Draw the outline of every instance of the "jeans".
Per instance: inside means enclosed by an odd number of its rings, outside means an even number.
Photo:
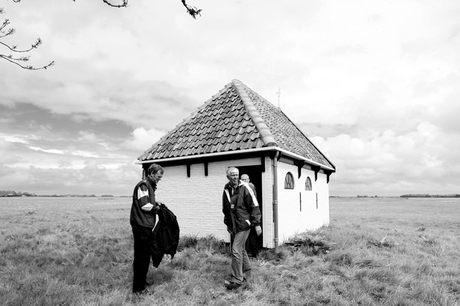
[[[249,259],[245,247],[246,241],[250,233],[250,229],[248,230],[239,232],[234,235],[233,243],[232,248],[232,261],[231,265],[232,271],[232,276],[231,281],[239,284],[243,283],[244,279],[244,273],[251,270]]]

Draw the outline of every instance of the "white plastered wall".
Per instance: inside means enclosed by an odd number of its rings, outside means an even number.
[[[187,177],[187,169],[185,165],[164,167],[165,172],[156,192],[156,200],[162,202],[176,214],[182,235],[196,235],[200,237],[212,235],[218,239],[223,239],[228,242],[230,238],[223,221],[222,204],[223,187],[228,181],[226,177],[226,171],[229,166],[252,166],[261,164],[261,158],[250,158],[237,160],[213,162],[208,162],[208,176],[205,176],[204,163],[190,164],[190,177]],[[262,173],[263,193],[263,199],[260,205],[264,205],[263,210],[264,247],[273,247],[273,218],[271,202],[272,197],[271,166],[270,158],[266,158],[265,173]]]
[[[315,175],[314,171],[302,167],[300,179],[298,176],[298,170],[297,166],[288,164],[283,162],[278,162],[278,231],[279,245],[296,234],[310,230],[314,230],[324,225],[329,224],[329,187],[327,183],[327,176],[322,173],[318,173],[318,178],[315,182]],[[294,189],[284,189],[284,183],[286,175],[289,171],[294,177]],[[310,177],[312,184],[312,191],[305,191],[305,184],[307,177]],[[316,198],[318,195],[318,207],[316,204]]]

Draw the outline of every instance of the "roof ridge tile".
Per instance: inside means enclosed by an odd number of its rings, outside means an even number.
[[[262,117],[257,109],[252,102],[245,89],[246,86],[240,81],[235,78],[232,82],[238,91],[239,95],[242,100],[247,112],[252,119],[258,130],[261,136],[265,146],[276,146],[276,142],[268,127],[265,123]]]

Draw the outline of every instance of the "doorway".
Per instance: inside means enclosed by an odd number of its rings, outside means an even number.
[[[262,167],[259,165],[255,166],[238,166],[240,177],[244,174],[248,175],[250,179],[250,182],[254,185],[256,193],[257,200],[259,204],[259,208],[261,212],[261,220],[262,232],[263,230],[263,216],[262,212],[263,208],[262,197],[263,188],[262,183]],[[258,253],[263,247],[263,234],[257,236],[254,229],[252,229],[249,237],[246,244],[246,249],[249,256],[256,257]]]

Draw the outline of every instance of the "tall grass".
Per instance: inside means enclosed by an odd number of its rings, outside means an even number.
[[[182,236],[179,251],[173,259],[165,258],[158,269],[151,267],[147,279],[153,283],[153,295],[135,296],[131,295],[132,267],[132,236],[128,220],[129,200],[102,201],[82,199],[76,204],[74,199],[24,199],[0,201],[0,305],[408,305],[460,305],[460,202],[446,199],[415,200],[375,199],[331,199],[331,225],[314,232],[299,233],[291,242],[276,249],[263,250],[257,258],[252,258],[253,276],[248,288],[229,292],[222,283],[230,274],[229,246],[213,237]]]

